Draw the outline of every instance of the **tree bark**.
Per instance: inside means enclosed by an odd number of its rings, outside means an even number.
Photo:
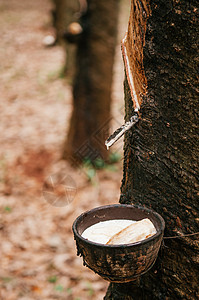
[[[76,44],[67,43],[65,39],[64,40],[64,35],[67,31],[68,26],[73,22],[77,21],[78,17],[78,13],[80,9],[80,5],[78,0],[53,0],[55,4],[54,17],[54,26],[56,30],[56,38],[59,43],[64,47],[66,55],[66,59],[65,63],[64,72],[67,77],[68,78],[72,80],[73,77],[75,73],[75,65],[76,47],[77,49]]]
[[[198,1],[166,1],[162,0],[148,1],[132,0],[131,15],[128,32],[133,31],[129,33],[128,42],[136,27],[132,30],[137,21],[137,32],[144,33],[142,52],[143,56],[140,65],[144,72],[138,72],[132,61],[130,63],[140,82],[142,87],[140,119],[136,126],[125,135],[123,180],[122,182],[120,203],[136,204],[152,208],[163,216],[166,224],[165,237],[177,236],[177,238],[165,239],[154,267],[137,281],[126,284],[110,284],[105,299],[124,299],[129,300],[150,299],[199,299],[199,248],[198,235],[182,236],[199,232],[199,216],[198,151],[199,147],[198,136],[198,72],[197,66],[198,60]],[[130,119],[135,107],[135,99],[132,99],[132,88],[129,83],[128,76],[125,80],[125,92],[126,120]],[[143,27],[142,18],[147,15],[147,10],[150,12],[146,21],[146,28]],[[136,94],[140,91],[140,84],[134,84]],[[136,40],[131,52],[139,47]],[[147,82],[147,89],[145,94],[145,82]]]
[[[84,31],[78,43],[78,47],[76,61],[76,68],[77,70],[74,82],[73,91],[73,111],[68,136],[65,143],[63,158],[68,159],[72,159],[77,162],[87,158],[94,160],[98,157],[106,159],[108,154],[105,148],[104,143],[109,134],[111,97],[112,75],[116,42],[117,30],[118,12],[119,0],[102,0],[98,1],[94,0],[89,0],[87,13],[82,17],[81,21]]]

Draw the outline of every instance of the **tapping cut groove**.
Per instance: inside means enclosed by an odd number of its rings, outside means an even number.
[[[130,89],[133,102],[134,110],[137,111],[139,110],[142,102],[142,98],[146,93],[147,86],[147,82],[144,71],[143,60],[143,50],[145,43],[145,37],[147,20],[150,14],[150,10],[149,1],[143,0],[133,0],[131,6],[131,12],[129,20],[128,30],[121,44],[124,63],[128,82]]]

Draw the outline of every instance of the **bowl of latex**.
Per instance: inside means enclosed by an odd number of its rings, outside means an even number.
[[[113,282],[128,282],[134,280],[148,271],[152,267],[156,260],[163,236],[165,224],[163,219],[158,213],[144,207],[129,205],[115,204],[95,208],[89,211],[83,213],[74,221],[73,226],[74,239],[76,240],[77,254],[83,257],[83,264],[88,267],[104,279]]]

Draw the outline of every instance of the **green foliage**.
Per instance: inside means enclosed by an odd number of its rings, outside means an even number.
[[[92,162],[89,158],[85,158],[83,162],[83,168],[86,174],[89,181],[92,181],[96,174],[96,172]]]
[[[64,291],[64,287],[61,285],[57,285],[54,287],[55,291],[63,292]]]
[[[0,278],[4,283],[8,283],[12,281],[12,278],[10,277],[2,277]]]
[[[108,162],[105,162],[102,158],[98,158],[93,161],[89,158],[85,158],[82,166],[87,176],[89,181],[93,181],[93,178],[94,180],[96,174],[96,170],[100,170],[104,169],[109,171],[116,172],[118,169],[116,165],[121,159],[121,155],[117,152],[115,152],[110,154]]]
[[[113,165],[109,164],[111,165],[106,165],[106,170],[113,172],[114,172],[118,171],[118,167],[117,166],[112,164]]]
[[[86,284],[88,292],[88,294],[91,298],[93,296],[94,292],[94,290],[91,283],[89,282],[86,283]]]
[[[53,81],[57,79],[61,79],[65,78],[65,72],[64,67],[61,67],[57,70],[53,70],[51,71],[47,74],[47,78],[49,81]]]
[[[116,163],[120,161],[121,160],[121,156],[120,153],[116,152],[111,152],[113,153],[110,153],[109,159],[110,163]]]
[[[4,209],[5,212],[11,212],[12,210],[12,208],[8,206],[5,206]]]
[[[86,170],[86,174],[89,180],[91,181],[94,177],[96,173],[95,169],[93,168],[88,168],[90,169]]]
[[[61,67],[58,74],[58,78],[63,79],[65,79],[65,71],[66,73],[65,68],[64,66],[62,67]]]
[[[6,162],[6,158],[4,155],[0,160],[0,182],[5,182],[5,180],[7,169]]]
[[[67,291],[68,295],[72,295],[72,289],[71,288],[67,288],[66,293]]]
[[[105,168],[105,161],[101,158],[97,158],[93,163],[95,168],[97,169],[101,169]]]
[[[52,283],[56,283],[58,278],[57,277],[55,274],[54,276],[52,276],[48,278],[48,282]]]
[[[91,159],[86,157],[83,161],[83,165],[84,167],[88,167],[92,166],[92,162]]]

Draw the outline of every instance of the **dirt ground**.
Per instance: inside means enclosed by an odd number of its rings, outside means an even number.
[[[74,169],[66,162],[60,161],[61,153],[69,122],[72,108],[72,101],[71,88],[67,82],[61,75],[65,58],[64,52],[60,46],[48,47],[43,46],[43,40],[46,35],[53,33],[50,13],[52,6],[50,0],[25,0],[0,0],[0,91],[1,95],[0,108],[0,256],[0,300],[46,300],[57,299],[72,300],[103,299],[108,283],[82,265],[82,259],[76,256],[76,249],[71,227],[76,217],[83,212],[98,206],[118,202],[122,175],[122,140],[115,145],[115,151],[121,155],[120,161],[115,165],[106,167],[95,174],[85,166],[80,169]],[[118,122],[123,124],[123,68],[119,41],[118,43],[114,75],[113,96],[113,115],[112,130],[118,128]],[[65,183],[73,188],[68,192],[67,201],[57,206],[44,192],[44,183],[47,178],[55,178],[53,176],[64,177]],[[124,36],[125,27],[120,33]],[[120,29],[123,23],[120,19]]]

